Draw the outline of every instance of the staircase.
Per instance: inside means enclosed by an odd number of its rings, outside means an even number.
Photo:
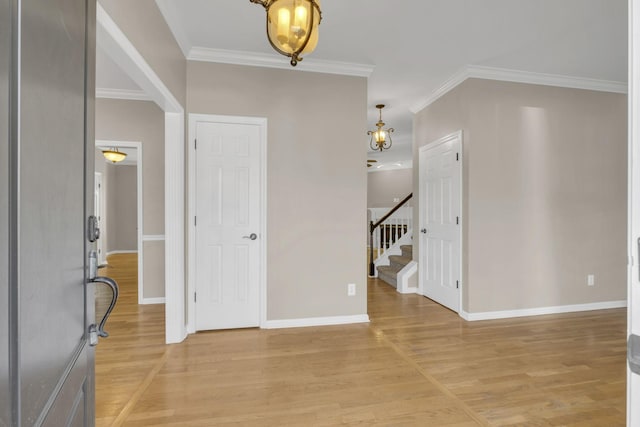
[[[390,255],[389,257],[390,265],[381,265],[377,267],[378,277],[381,281],[382,280],[397,289],[397,275],[412,259],[412,245],[400,245],[401,255]]]

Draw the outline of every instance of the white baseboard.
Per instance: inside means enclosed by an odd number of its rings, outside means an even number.
[[[115,254],[123,254],[136,253],[137,255],[138,251],[136,250],[113,250],[115,251],[110,251],[106,253],[106,256],[109,256]]]
[[[158,304],[164,304],[165,302],[165,297],[157,297],[155,298],[144,298],[142,299],[142,303],[143,305]]]
[[[342,316],[309,318],[274,320],[267,320],[261,327],[265,329],[295,328],[300,327],[323,326],[361,323],[369,323],[369,317],[366,313],[362,315]]]
[[[486,312],[472,313],[461,311],[459,316],[468,321],[490,320],[532,316],[577,312],[621,308],[627,307],[627,300],[613,301],[594,303],[534,308],[528,309],[513,310]]]
[[[166,240],[166,239],[165,235],[144,235],[142,236],[142,240],[143,242],[152,241],[162,241]]]

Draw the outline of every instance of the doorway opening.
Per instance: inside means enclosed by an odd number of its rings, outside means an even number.
[[[99,202],[99,224],[101,231],[100,241],[103,248],[103,258],[99,259],[100,264],[106,263],[106,255],[117,253],[137,253],[137,276],[138,280],[137,293],[138,304],[145,304],[143,279],[144,267],[143,244],[143,216],[142,193],[143,183],[142,146],[140,142],[96,140],[96,174],[102,174],[101,200]],[[124,161],[117,163],[108,162],[102,155],[102,149],[116,148],[128,155]]]

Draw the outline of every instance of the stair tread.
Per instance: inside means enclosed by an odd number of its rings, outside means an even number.
[[[392,262],[397,262],[395,263],[406,265],[412,261],[412,258],[401,255],[393,255],[389,256],[389,258]]]
[[[387,266],[378,266],[377,269],[379,273],[393,274],[394,276],[402,269],[391,265]]]

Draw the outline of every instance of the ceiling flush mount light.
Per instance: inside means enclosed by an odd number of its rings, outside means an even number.
[[[294,66],[303,59],[300,55],[312,52],[318,44],[318,27],[322,18],[319,0],[250,0],[250,2],[262,5],[266,9],[267,21],[267,34],[269,42],[275,50],[291,59],[290,64]]]
[[[386,106],[383,104],[379,104],[375,106],[379,111],[379,120],[376,124],[377,129],[372,131],[368,131],[367,134],[371,136],[370,143],[370,149],[375,150],[382,151],[386,149],[389,149],[392,145],[391,133],[394,132],[394,128],[383,129],[385,124],[382,120],[382,109]]]
[[[121,152],[116,148],[111,148],[113,149],[104,150],[102,151],[104,158],[114,163],[120,162],[124,160],[127,156],[127,154],[123,152]]]

